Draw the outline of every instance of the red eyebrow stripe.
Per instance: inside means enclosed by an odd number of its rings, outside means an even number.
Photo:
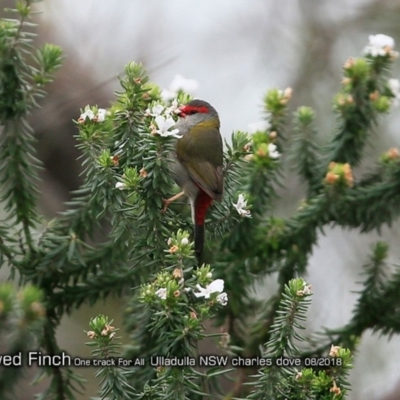
[[[199,113],[208,113],[209,111],[209,109],[205,106],[196,106],[188,105],[186,106],[185,106],[181,109],[183,113],[187,114],[193,111],[197,111]]]

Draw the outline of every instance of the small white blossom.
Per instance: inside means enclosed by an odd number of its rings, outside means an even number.
[[[304,292],[304,294],[309,295],[313,294],[312,293],[312,289],[311,285],[305,285],[303,290]]]
[[[302,290],[297,291],[296,295],[302,297],[304,296],[308,296],[312,294],[312,286],[304,282]]]
[[[167,296],[167,289],[165,288],[161,288],[157,290],[155,294],[160,298],[163,300],[165,300]]]
[[[146,115],[152,116],[155,117],[161,115],[162,111],[163,113],[164,108],[165,107],[160,104],[155,105],[157,106],[152,107],[152,110],[148,109],[145,111]]]
[[[232,203],[233,205],[236,209],[240,216],[251,218],[251,211],[246,209],[247,205],[247,200],[245,200],[245,196],[243,194],[239,194],[237,203]]]
[[[173,114],[180,114],[181,112],[181,111],[178,106],[178,100],[175,98],[172,102],[170,107],[169,107],[165,110],[165,114],[168,115],[175,113]]]
[[[389,79],[388,84],[388,86],[390,90],[394,97],[392,101],[393,101],[393,105],[396,106],[399,104],[400,98],[400,83],[398,79]]]
[[[338,355],[339,350],[341,349],[340,346],[336,346],[332,344],[331,347],[329,354],[330,357],[337,357]]]
[[[115,186],[115,188],[122,190],[124,190],[126,186],[125,183],[121,182],[117,182]]]
[[[94,114],[92,110],[89,109],[87,110],[83,113],[81,114],[79,119],[83,119],[81,120],[85,121],[87,117],[88,118],[91,120],[94,118]]]
[[[276,159],[280,157],[280,153],[277,150],[277,146],[275,144],[271,143],[269,143],[268,146],[269,157],[273,159]]]
[[[78,122],[83,123],[85,122],[87,118],[96,122],[102,122],[105,120],[107,112],[105,109],[99,109],[96,115],[94,113],[88,106],[84,113],[81,114],[78,120]]]
[[[227,305],[228,300],[228,296],[226,292],[223,292],[219,294],[216,299],[218,303],[222,305],[223,306]]]
[[[293,89],[291,87],[287,87],[284,91],[283,94],[285,99],[291,99],[293,93]]]
[[[178,138],[182,138],[182,135],[178,135],[179,131],[178,129],[174,129],[170,131],[168,130],[171,128],[175,125],[175,122],[173,118],[169,116],[165,117],[161,115],[160,115],[155,118],[155,124],[156,122],[158,128],[156,131],[159,135],[164,137],[171,136]]]
[[[207,278],[212,278],[212,272],[208,272],[206,275]]]
[[[389,88],[394,96],[398,96],[399,95],[400,87],[400,83],[398,79],[389,79],[388,84]]]
[[[287,87],[287,88],[283,90],[280,89],[278,90],[278,94],[281,99],[282,100],[286,100],[286,101],[290,100],[292,96],[293,90],[291,87]]]
[[[102,109],[99,109],[97,114],[96,117],[96,121],[99,122],[103,122],[105,120],[107,111],[106,110],[101,108]]]
[[[196,287],[199,292],[194,292],[195,297],[203,297],[206,299],[208,299],[212,293],[216,293],[216,292],[220,293],[223,292],[224,286],[224,281],[221,279],[217,279],[212,282],[205,288],[203,288],[198,284],[197,283]]]
[[[190,243],[189,242],[188,238],[182,238],[181,243],[182,245],[186,245]]]
[[[389,54],[392,56],[396,56],[399,54],[393,51],[395,46],[395,42],[393,38],[389,36],[382,34],[375,35],[369,35],[369,43],[364,49],[364,53],[373,57],[382,56]]]
[[[248,125],[248,132],[251,134],[253,134],[257,132],[263,132],[267,130],[269,128],[270,124],[266,121],[260,121],[256,122],[250,123]]]

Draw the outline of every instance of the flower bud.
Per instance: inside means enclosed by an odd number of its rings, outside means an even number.
[[[391,101],[387,96],[380,96],[379,98],[372,102],[373,105],[376,110],[377,111],[383,113],[390,111]]]
[[[305,125],[309,125],[313,122],[315,118],[315,114],[313,109],[311,107],[303,106],[297,109],[296,117],[297,117],[301,124]]]

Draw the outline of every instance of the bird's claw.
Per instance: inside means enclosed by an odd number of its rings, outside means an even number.
[[[168,200],[166,199],[162,199],[162,201],[164,205],[162,209],[161,208],[161,213],[163,213],[163,214],[167,211],[169,204]]]
[[[163,213],[165,213],[171,203],[179,198],[183,195],[184,195],[184,193],[183,191],[175,195],[168,199],[162,199],[164,206],[161,211]]]

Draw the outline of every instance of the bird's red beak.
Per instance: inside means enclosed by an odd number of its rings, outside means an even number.
[[[185,112],[186,106],[182,106],[177,109],[181,112],[177,115],[180,116],[178,117],[185,118],[187,114]]]

